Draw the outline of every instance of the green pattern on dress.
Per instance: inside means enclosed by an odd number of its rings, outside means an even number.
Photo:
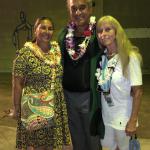
[[[25,83],[23,91],[24,91],[23,94],[28,95],[26,94],[37,93],[41,93],[46,91],[55,93],[54,94],[54,118],[53,116],[54,125],[52,126],[47,127],[43,126],[43,128],[36,130],[31,131],[26,129],[23,125],[21,119],[18,119],[17,136],[17,148],[25,148],[30,145],[35,147],[44,146],[52,146],[58,150],[60,149],[61,150],[63,145],[69,145],[70,143],[70,136],[68,126],[68,121],[67,116],[66,105],[64,99],[63,91],[62,86],[62,76],[63,72],[62,67],[60,63],[56,64],[55,65],[55,82],[53,83],[52,76],[52,71],[54,66],[48,64],[44,61],[38,58],[29,47],[23,47],[23,48],[19,50],[17,55],[14,61],[13,68],[13,75],[21,77],[25,79]],[[48,54],[44,54],[44,58],[48,59],[49,60],[51,59],[49,53]],[[53,84],[54,84],[54,90],[51,90],[51,84]]]

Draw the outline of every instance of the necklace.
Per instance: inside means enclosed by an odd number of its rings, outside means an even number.
[[[49,44],[51,44],[51,47],[48,53],[46,55],[37,44],[30,42],[26,42],[24,46],[29,48],[37,58],[38,58],[46,64],[48,64],[50,67],[52,73],[51,76],[51,88],[53,91],[54,87],[54,86],[56,78],[56,68],[59,64],[60,66],[61,54],[60,49],[58,43],[54,41],[53,41]]]
[[[45,62],[45,63],[54,66],[52,65],[56,65],[60,63],[61,55],[60,49],[57,42],[55,41],[53,41],[49,44],[51,44],[51,48],[50,48],[49,52],[46,53],[42,51],[40,47],[36,44],[31,42],[27,42],[25,43],[25,47],[29,47],[32,51],[36,57],[37,57],[41,60]],[[49,57],[46,57],[46,55],[49,55]]]
[[[96,70],[95,76],[96,76],[97,80],[98,84],[97,82],[99,89],[100,89],[104,92],[102,93],[108,93],[110,92],[110,88],[111,84],[112,75],[117,64],[119,57],[117,53],[114,57],[109,60],[108,59],[106,55],[102,55],[102,59],[99,63],[99,65],[97,69]]]
[[[108,58],[111,58],[115,56],[116,54],[116,52],[111,53],[113,54],[107,54],[109,53],[106,54]]]
[[[96,23],[95,18],[95,16],[91,16],[90,19],[89,25],[87,30],[85,31],[84,32],[85,39],[84,39],[82,43],[78,45],[79,49],[78,48],[76,52],[75,49],[75,47],[74,34],[76,26],[74,22],[70,22],[67,27],[68,33],[66,35],[66,48],[69,55],[72,60],[77,60],[83,56],[86,51],[88,45],[92,35],[93,31],[93,29]]]

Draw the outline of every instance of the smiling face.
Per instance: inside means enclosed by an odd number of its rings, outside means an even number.
[[[87,26],[88,22],[89,24],[89,19],[92,13],[92,7],[91,2],[88,1],[90,0],[67,0],[68,4],[68,8],[71,20],[78,26],[83,26],[81,27]]]
[[[116,32],[114,28],[111,24],[112,23],[107,22],[103,22],[97,26],[97,33],[98,39],[102,45],[108,48],[108,47],[112,47],[112,46],[116,45]]]
[[[53,33],[53,25],[51,21],[47,19],[43,20],[42,19],[35,29],[35,33],[36,41],[40,42],[49,43],[52,37]]]

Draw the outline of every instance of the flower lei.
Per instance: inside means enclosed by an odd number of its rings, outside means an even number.
[[[110,88],[111,81],[112,75],[117,64],[119,57],[117,54],[112,58],[108,61],[106,54],[104,55],[102,55],[102,59],[99,63],[99,65],[97,69],[96,70],[95,76],[96,76],[98,83],[98,87],[100,87],[100,88],[104,93],[107,92],[105,93],[109,92]]]
[[[56,77],[56,66],[60,64],[61,56],[61,54],[59,46],[57,42],[55,41],[53,41],[49,44],[51,44],[51,48],[48,53],[47,52],[45,56],[45,54],[37,45],[31,42],[26,42],[24,46],[27,47],[32,50],[32,51],[36,57],[43,61],[47,64],[50,65],[51,70],[52,74],[51,79],[52,80],[51,84],[51,88],[52,90],[54,89],[54,85]],[[49,57],[46,57],[46,55],[49,55]]]
[[[75,49],[74,34],[74,33],[76,26],[74,23],[74,22],[69,23],[67,27],[68,31],[68,33],[66,35],[66,48],[69,55],[72,60],[77,60],[83,56],[86,51],[88,45],[91,38],[91,37],[93,30],[95,23],[96,25],[95,16],[91,16],[90,19],[89,26],[87,30],[85,31],[84,32],[85,37],[84,41],[80,44],[79,45],[78,44],[79,48],[76,52]]]
[[[59,46],[57,42],[56,41],[52,41],[51,44],[51,48],[47,54],[49,55],[49,60],[46,56],[45,58],[45,53],[39,48],[41,47],[39,47],[35,44],[31,42],[26,42],[24,46],[29,48],[30,49],[31,49],[35,56],[36,56],[41,60],[45,62],[46,64],[53,65],[59,64],[61,59],[61,54]]]

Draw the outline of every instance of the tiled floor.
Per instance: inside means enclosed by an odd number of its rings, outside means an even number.
[[[150,139],[139,139],[141,147],[141,150],[150,150]],[[107,148],[103,148],[103,150],[109,150]]]
[[[1,132],[0,137],[0,150],[15,150],[15,132],[16,128],[14,127],[0,126],[0,134]],[[150,150],[150,139],[140,139],[142,138],[139,139],[141,146],[141,150]],[[103,148],[103,150],[107,150],[109,149]]]
[[[144,75],[143,78],[144,85],[143,88],[144,88],[144,92],[142,100],[141,107],[139,115],[139,123],[140,125],[138,131],[138,135],[140,140],[141,146],[141,150],[150,150],[150,108],[150,75]],[[4,119],[0,119],[0,150],[15,150],[14,145],[15,147],[15,133],[16,121],[12,119],[8,118],[2,118]],[[1,72],[0,77],[0,117],[3,116],[3,110],[5,110],[9,108],[12,108],[11,93],[11,74],[2,74]]]

